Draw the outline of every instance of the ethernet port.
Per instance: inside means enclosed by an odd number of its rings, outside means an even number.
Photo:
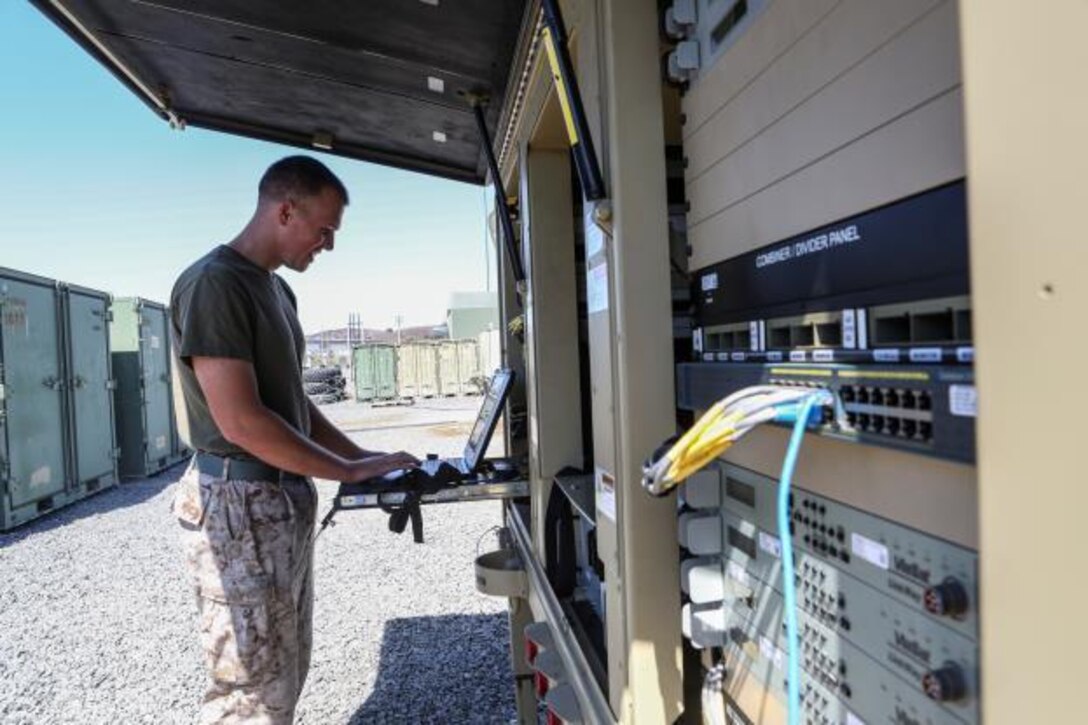
[[[932,439],[932,423],[927,421],[923,421],[919,423],[918,435],[923,441],[928,441]]]
[[[857,428],[863,431],[868,431],[870,427],[870,418],[871,418],[869,414],[862,413],[858,415],[857,422]]]
[[[900,403],[900,394],[898,390],[890,389],[885,392],[885,404],[889,407],[899,407]]]
[[[857,400],[859,404],[868,404],[870,400],[870,389],[865,387],[859,387],[857,396]]]
[[[769,331],[769,346],[773,349],[786,349],[790,348],[790,329],[787,325],[782,327],[772,327]]]
[[[880,433],[884,429],[885,421],[885,416],[881,415],[872,415],[872,428],[874,432]]]
[[[709,333],[706,337],[705,351],[717,351],[722,350],[722,335],[719,333]]]
[[[891,436],[897,436],[900,431],[901,422],[899,418],[889,417],[886,421],[884,432]]]
[[[916,395],[914,391],[909,389],[903,391],[901,397],[901,404],[903,409],[916,409],[917,403]]]
[[[954,339],[954,322],[953,309],[915,314],[913,318],[913,330],[912,338],[913,342],[925,343],[946,342]]]
[[[926,391],[922,391],[918,393],[917,399],[918,409],[924,411],[932,409],[932,402],[930,394]]]
[[[828,347],[837,347],[841,345],[842,341],[842,327],[840,322],[836,320],[831,322],[819,323],[816,324],[816,334],[819,346]]]
[[[846,414],[846,418],[848,426],[852,428],[856,428],[858,424],[858,414],[853,412],[849,412]]]
[[[793,325],[791,331],[791,341],[793,347],[812,347],[815,343],[815,331],[813,326],[809,324]]]
[[[906,419],[902,421],[902,433],[905,438],[914,438],[917,432],[917,422],[910,419]]]
[[[840,400],[841,399],[843,403],[851,403],[855,401],[856,395],[855,389],[851,386],[844,386],[839,389]]]
[[[882,389],[878,388],[874,388],[870,395],[870,401],[872,405],[880,406],[885,404],[884,393]]]
[[[751,334],[749,330],[738,330],[733,333],[733,349],[740,350],[749,350],[751,347]]]

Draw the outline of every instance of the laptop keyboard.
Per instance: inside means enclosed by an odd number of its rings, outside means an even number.
[[[462,475],[468,475],[467,466],[463,458],[450,458],[448,459],[428,459],[421,461],[419,467],[427,476],[434,477],[442,465],[449,465],[458,470]]]

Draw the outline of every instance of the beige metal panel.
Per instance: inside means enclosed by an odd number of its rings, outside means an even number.
[[[609,271],[613,340],[592,339],[591,345],[613,345],[613,410],[593,410],[594,416],[610,417],[615,427],[617,512],[621,525],[622,604],[625,619],[627,674],[620,702],[612,701],[621,721],[633,723],[670,723],[681,713],[681,677],[679,571],[677,558],[675,502],[648,497],[640,487],[641,461],[674,430],[673,417],[675,402],[673,379],[671,297],[669,273],[664,130],[658,49],[658,17],[656,0],[601,0],[602,40],[607,91],[606,135],[610,148],[623,150],[608,159],[614,216]],[[608,601],[610,630],[614,602]],[[615,679],[610,671],[613,696]]]
[[[975,467],[870,445],[854,444],[808,434],[804,440],[794,479],[796,486],[925,532],[971,549],[978,549],[977,489]],[[731,449],[724,458],[730,462],[778,479],[789,436],[788,429],[765,426],[753,430]]]
[[[688,229],[692,248],[691,269],[697,269],[847,216],[853,215],[960,178],[964,175],[961,94],[958,88],[862,137],[842,149]]]
[[[699,128],[721,108],[746,87],[826,16],[832,9],[841,4],[843,0],[774,0],[767,9],[711,68],[702,70],[697,82],[684,97],[684,111],[687,117],[685,132],[690,133]]]
[[[530,449],[530,478],[532,489],[535,546],[543,552],[544,517],[554,475],[565,466],[582,466],[581,399],[578,347],[577,282],[575,275],[575,251],[570,164],[568,152],[532,148],[531,141],[520,150],[522,175],[520,196],[523,212],[523,239],[527,249],[526,362]]]
[[[686,175],[691,208],[689,223],[694,225],[827,156],[959,85],[958,31],[955,3],[945,2],[856,64],[750,138],[740,136],[737,132],[751,132],[763,122],[761,110],[775,106],[774,98],[793,100],[792,94],[770,87],[771,80],[753,87],[766,90],[766,98],[747,98],[743,93],[727,113],[720,114],[684,147],[690,165]],[[797,64],[779,64],[781,85],[787,87],[794,76],[806,76],[799,68],[817,65],[815,56]]]
[[[869,107],[918,103],[919,95],[907,82],[923,83],[936,75],[943,86],[953,85],[958,79],[958,39],[955,22],[955,5],[949,0],[847,0],[838,6],[734,96],[730,98],[703,125],[686,124],[684,148],[689,159],[688,181],[697,179],[710,167],[787,116],[803,115],[805,124],[821,127],[842,123],[842,117],[871,111]],[[921,30],[913,26],[942,6],[943,35],[930,18]],[[821,109],[814,108],[813,100],[821,100],[838,86],[832,106],[824,99]],[[729,67],[737,48],[728,51],[722,62]],[[857,129],[862,119],[848,118],[852,129]],[[914,38],[904,46],[900,38],[905,34]],[[916,47],[931,38],[928,49]],[[867,84],[861,93],[856,90],[857,84]],[[818,139],[805,139],[818,146]],[[928,58],[935,51],[940,57]]]
[[[1083,334],[1088,306],[1088,246],[1084,242],[1084,214],[1088,192],[1088,140],[1085,135],[1088,101],[1086,90],[1088,4],[1081,0],[1054,0],[1025,13],[1025,5],[1008,0],[963,0],[962,12],[971,241],[971,269],[981,418],[978,427],[981,541],[983,706],[989,724],[1083,722],[1088,630],[1082,625],[1087,591],[1080,554],[1088,496],[1083,450],[1088,389],[1076,376],[1088,352],[1088,338]]]

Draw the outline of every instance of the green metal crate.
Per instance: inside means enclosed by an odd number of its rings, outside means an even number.
[[[115,396],[116,424],[121,452],[120,471],[124,478],[145,477],[174,465],[189,454],[177,431],[175,413],[168,309],[164,305],[139,298],[124,298],[114,301],[110,333],[113,350],[113,363],[117,384]]]
[[[360,401],[387,400],[397,397],[397,367],[396,348],[392,345],[377,343],[367,343],[354,348],[352,365],[355,390],[355,400]]]

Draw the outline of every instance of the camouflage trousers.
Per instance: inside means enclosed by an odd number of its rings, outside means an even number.
[[[272,725],[290,723],[309,668],[312,647],[313,539],[317,499],[313,483],[307,479],[290,482],[226,481],[201,473],[192,464],[178,483],[172,509],[181,523],[184,553],[199,612],[199,634],[210,679],[201,710],[201,723],[258,723]]]

